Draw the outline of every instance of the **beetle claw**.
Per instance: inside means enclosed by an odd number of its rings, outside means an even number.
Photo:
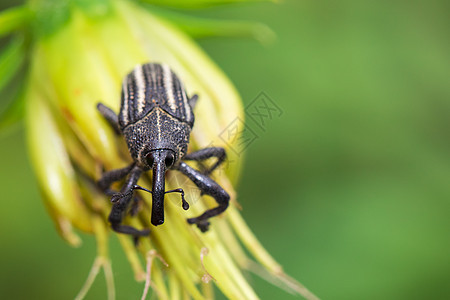
[[[197,221],[196,219],[198,218],[191,218],[186,221],[190,224],[196,224],[198,228],[199,228],[202,233],[207,232],[209,230],[210,222],[205,220],[201,221]]]
[[[199,228],[202,233],[203,231],[203,233],[208,231],[209,229],[210,222],[206,221],[202,221],[204,222],[200,222],[196,224],[198,228]]]

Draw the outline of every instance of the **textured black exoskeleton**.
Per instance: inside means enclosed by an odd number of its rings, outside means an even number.
[[[175,192],[181,193],[183,209],[187,210],[189,206],[184,197],[184,192],[181,188],[165,191],[165,174],[168,169],[178,170],[188,177],[204,194],[212,196],[219,206],[208,210],[198,217],[187,219],[188,223],[197,225],[202,232],[207,231],[209,224],[208,219],[225,211],[228,206],[230,197],[226,191],[208,176],[215,169],[225,160],[226,155],[223,148],[211,147],[187,154],[190,132],[194,123],[193,107],[197,99],[197,95],[188,98],[181,82],[168,66],[163,64],[150,63],[136,66],[134,70],[126,76],[123,82],[120,111],[118,116],[109,108],[100,103],[96,106],[117,133],[125,137],[133,163],[125,168],[114,170],[104,173],[98,184],[103,191],[112,197],[113,206],[109,218],[112,227],[116,232],[139,236],[148,235],[149,230],[139,230],[130,226],[122,225],[122,220],[132,201],[134,189],[140,189],[152,193],[152,208],[151,223],[156,226],[164,223],[164,194]],[[215,156],[217,160],[206,172],[199,172],[188,165],[182,160],[190,160],[201,161]],[[153,186],[151,191],[138,186],[137,182],[142,172],[153,170]],[[119,192],[112,191],[110,187],[113,182],[120,180],[128,176],[124,184]]]

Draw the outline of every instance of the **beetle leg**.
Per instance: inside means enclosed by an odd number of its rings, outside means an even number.
[[[198,96],[199,95],[195,94],[189,99],[189,104],[192,109],[195,107],[198,100]]]
[[[110,188],[112,183],[120,180],[130,173],[135,164],[131,164],[131,165],[121,169],[114,170],[104,173],[101,179],[96,183],[99,187],[106,195],[110,196],[114,196],[118,194],[118,193]],[[139,199],[134,195],[132,206],[130,212],[132,216],[136,215],[139,210]]]
[[[104,173],[101,178],[97,183],[98,187],[106,194],[110,196],[111,196],[116,192],[110,189],[111,184],[122,179],[131,172],[135,165],[133,164],[123,168],[110,171]]]
[[[209,225],[208,219],[217,215],[225,211],[229,204],[230,197],[226,191],[218,184],[213,180],[207,176],[192,168],[184,162],[180,162],[180,163],[177,167],[177,169],[189,178],[203,193],[213,197],[219,205],[214,208],[210,209],[206,211],[201,215],[197,217],[191,218],[187,220],[189,224],[196,224],[201,231],[205,233],[208,229]]]
[[[116,133],[116,134],[120,134],[121,133],[118,120],[118,116],[115,114],[113,110],[101,103],[98,103],[97,106],[98,111],[99,111],[112,127]]]
[[[224,149],[225,148],[217,147],[208,147],[210,148],[205,148],[188,154],[184,156],[183,160],[188,160],[201,161],[212,157],[216,157],[217,159],[216,163],[211,167],[209,169],[205,170],[204,174],[207,175],[211,174],[219,165],[223,163],[226,158],[226,153]]]
[[[133,196],[133,191],[136,184],[142,172],[140,168],[134,165],[126,182],[123,186],[120,192],[113,195],[111,201],[114,203],[109,216],[108,219],[111,224],[113,230],[119,233],[123,233],[132,235],[135,237],[140,236],[144,236],[148,235],[150,231],[148,229],[140,230],[130,226],[125,225],[121,225],[124,215],[128,207]]]

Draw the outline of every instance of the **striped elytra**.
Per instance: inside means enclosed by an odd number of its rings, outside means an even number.
[[[175,73],[166,64],[148,63],[149,64],[138,65],[125,77],[122,86],[121,107],[119,115],[119,124],[122,130],[129,125],[135,123],[143,118],[156,107],[160,108],[170,115],[179,120],[188,124],[192,127],[194,122],[194,115],[183,85]]]

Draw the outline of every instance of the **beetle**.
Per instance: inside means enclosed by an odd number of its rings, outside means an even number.
[[[97,183],[100,189],[110,196],[113,205],[108,219],[113,230],[119,233],[131,234],[135,237],[149,235],[149,229],[139,230],[131,226],[123,225],[122,221],[132,202],[138,201],[133,195],[134,190],[138,189],[152,193],[152,203],[151,222],[155,227],[164,223],[164,194],[176,192],[181,194],[183,210],[187,210],[189,205],[184,198],[184,192],[182,188],[165,191],[165,175],[168,170],[176,170],[188,177],[200,190],[202,194],[212,196],[219,206],[208,210],[199,216],[187,219],[188,224],[195,224],[202,232],[206,232],[210,224],[209,219],[224,212],[229,204],[230,196],[222,187],[208,176],[226,159],[226,153],[224,149],[219,147],[209,147],[187,154],[190,133],[194,123],[194,115],[193,111],[198,95],[188,97],[183,85],[175,73],[166,64],[152,63],[146,63],[135,67],[123,80],[121,98],[121,107],[118,115],[111,109],[101,103],[97,103],[97,109],[109,123],[117,134],[121,135],[125,138],[133,163],[123,168],[105,172]],[[216,158],[215,164],[201,173],[184,162],[190,160],[200,162],[209,158]],[[136,185],[142,173],[152,170],[152,191]],[[110,188],[113,182],[119,181],[126,178],[120,191],[114,191]]]

